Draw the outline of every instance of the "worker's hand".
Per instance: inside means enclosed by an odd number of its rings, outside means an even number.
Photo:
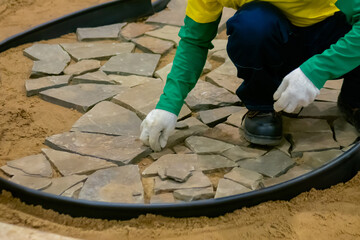
[[[149,146],[155,151],[159,151],[166,146],[168,138],[169,138],[170,134],[174,131],[177,120],[177,116],[170,112],[163,110],[157,109],[153,109],[147,116],[144,120],[141,125],[141,132],[140,139],[144,144]]]
[[[274,110],[278,112],[282,110],[289,113],[293,112],[297,107],[303,107],[307,106],[314,101],[316,97],[320,91],[302,71],[299,67],[290,73],[285,77],[275,93],[274,93],[273,97],[276,102],[274,104]]]

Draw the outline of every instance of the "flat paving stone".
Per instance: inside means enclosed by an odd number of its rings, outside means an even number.
[[[212,43],[214,47],[214,48],[209,50],[208,55],[210,56],[216,52],[224,50],[226,50],[227,47],[227,43],[228,41],[224,39],[214,39],[212,42]]]
[[[48,178],[39,177],[22,175],[15,175],[9,180],[15,183],[19,184],[23,186],[37,190],[41,190],[46,188],[52,184],[52,180]]]
[[[43,190],[43,192],[59,195],[63,194],[65,191],[81,182],[83,182],[89,176],[83,175],[70,175],[72,176],[68,176],[57,178],[53,178],[52,180],[52,184],[47,188]]]
[[[203,135],[206,137],[218,140],[232,144],[244,146],[248,146],[249,142],[245,139],[244,134],[242,129],[237,128],[230,125],[221,123],[217,125],[213,128],[208,129]]]
[[[221,62],[225,62],[229,57],[227,52],[226,49],[222,49],[224,50],[220,50],[213,53],[210,57],[210,59]]]
[[[139,49],[145,52],[149,53],[153,53],[163,55],[167,53],[172,49],[174,48],[174,43],[170,41],[163,40],[158,38],[147,36],[143,36],[136,38],[132,39],[132,43],[133,41]]]
[[[302,109],[299,115],[299,117],[319,118],[335,118],[339,116],[339,112],[337,107],[337,103],[329,102],[319,102],[315,101],[308,106]]]
[[[271,186],[288,181],[305,174],[311,171],[312,170],[311,168],[307,166],[302,165],[300,166],[295,166],[289,170],[288,171],[288,172],[278,177],[274,178],[270,178],[263,181],[264,187],[268,187]]]
[[[295,165],[295,161],[288,156],[284,153],[278,150],[272,150],[266,154],[255,159],[248,159],[237,162],[240,167],[260,173],[268,177],[274,178],[279,176],[285,173],[289,169]]]
[[[34,77],[34,78],[38,77],[42,77],[48,75],[57,75],[61,74],[67,65],[68,64],[64,62],[54,61],[34,61],[30,77]]]
[[[116,82],[106,75],[104,72],[100,71],[96,71],[96,72],[85,73],[85,74],[73,77],[71,81],[72,84],[80,84],[84,83],[97,84],[116,84]]]
[[[167,4],[167,8],[149,17],[146,21],[146,23],[155,23],[164,24],[168,25],[181,26],[184,24],[185,12],[186,12],[187,0],[172,0]]]
[[[87,200],[96,201],[115,202],[122,203],[144,203],[144,190],[142,184],[138,166],[136,165],[129,165],[101,170],[96,172],[89,176],[82,189],[79,195],[79,199],[83,199]]]
[[[101,65],[100,66],[100,61],[96,60],[82,60],[74,64],[72,64],[68,66],[64,69],[64,73],[68,75],[72,75],[76,76],[77,75],[81,75],[86,73],[95,71],[99,69]]]
[[[160,59],[160,54],[138,53],[122,53],[110,58],[110,60],[104,64],[101,68],[101,70],[108,74],[129,75],[137,75],[141,76],[152,77]]]
[[[112,167],[116,167],[117,165],[113,163],[101,159],[67,152],[50,149],[41,149],[48,159],[56,168],[63,176],[68,176],[78,174],[78,175],[91,173],[97,170]]]
[[[71,55],[72,59],[73,58],[77,61],[88,59],[106,60],[113,56],[123,53],[129,53],[133,52],[135,48],[135,44],[125,42],[127,43],[64,43],[60,45]]]
[[[69,81],[71,77],[70,75],[63,75],[61,76],[50,76],[34,79],[27,79],[25,83],[26,93],[28,97],[31,96],[35,95],[42,91],[53,88],[57,88],[62,87],[68,85]]]
[[[177,199],[182,201],[189,202],[199,200],[210,199],[214,197],[215,193],[212,187],[206,187],[208,188],[190,189],[186,189],[178,190],[174,191],[173,196]]]
[[[93,133],[99,133],[111,135],[130,136],[140,136],[140,128],[141,120],[135,113],[116,104],[108,101],[103,101],[94,106],[90,111],[85,114],[78,120],[75,123],[72,127],[71,131],[77,131]]]
[[[339,143],[338,143],[333,139],[333,135],[332,132],[309,133],[303,132],[305,133],[299,132],[291,134],[293,143],[294,143],[292,153],[292,157],[301,155],[301,151],[302,152],[331,149],[338,148],[339,150],[340,146]]]
[[[355,142],[355,140],[359,137],[359,133],[357,131],[355,127],[342,118],[339,118],[335,120],[333,124],[334,126],[335,138],[338,143],[343,147],[346,147],[350,145]]]
[[[170,72],[173,65],[172,61],[171,63],[168,64],[164,67],[160,69],[155,72],[154,76],[159,78],[163,80],[165,83],[167,79],[167,76]]]
[[[240,102],[239,98],[235,95],[229,92],[223,88],[220,88],[210,83],[199,80],[193,90],[189,93],[185,101],[189,108],[196,111],[199,110],[205,110],[218,107],[233,105],[239,104]]]
[[[180,38],[178,35],[180,30],[180,27],[173,26],[169,26],[165,25],[164,27],[151,31],[146,32],[145,35],[146,35],[158,38],[160,39],[172,41],[175,44],[176,48],[179,44]]]
[[[19,175],[29,175],[24,172],[22,170],[7,166],[8,165],[3,165],[5,166],[1,166],[0,169],[6,174],[10,176]]]
[[[77,36],[78,41],[89,41],[110,40],[117,40],[119,37],[119,33],[122,27],[123,27],[127,24],[125,23],[116,23],[118,24],[113,24],[104,26],[89,28],[77,28],[76,32]]]
[[[50,89],[40,92],[40,97],[46,101],[65,107],[70,108],[76,109],[80,112],[84,113],[99,102],[109,99],[118,94],[124,91],[127,88],[120,86],[116,85],[100,84],[77,84],[54,89]]]
[[[26,48],[23,52],[24,55],[35,61],[54,62],[61,62],[66,64],[70,62],[71,58],[70,58],[69,54],[62,49],[59,44],[35,44],[30,47]]]
[[[244,79],[239,78],[236,76],[227,75],[218,73],[216,71],[212,71],[207,75],[206,76],[205,80],[217,86],[222,87],[226,89],[232,93],[235,93],[238,87],[242,84],[243,80]]]
[[[255,190],[259,188],[259,184],[261,183],[263,179],[262,175],[256,172],[249,170],[241,168],[234,168],[228,173],[224,175],[224,178],[241,184],[246,187],[250,189]]]
[[[161,151],[159,152],[154,152],[150,154],[150,157],[154,160],[156,160],[165,155],[169,154],[173,154],[175,152],[171,150],[172,149],[166,148]]]
[[[283,117],[283,132],[285,133],[306,132],[332,132],[330,126],[325,119],[301,118],[303,119]]]
[[[324,84],[324,88],[334,89],[341,90],[342,85],[343,83],[343,79],[339,79],[337,80],[330,80],[326,81],[325,86]]]
[[[231,196],[235,195],[240,194],[251,191],[251,189],[247,188],[244,186],[236,182],[226,179],[220,179],[218,184],[215,196],[215,199],[224,197]]]
[[[340,90],[331,89],[323,88],[320,90],[320,94],[316,97],[316,100],[321,101],[333,102],[337,102],[338,97],[340,92]]]
[[[231,160],[235,162],[245,159],[251,158],[255,158],[259,157],[263,155],[267,152],[266,150],[248,147],[240,146],[235,146],[231,148],[221,153],[223,154],[220,154]]]
[[[220,155],[198,155],[197,159],[198,163],[198,169],[204,172],[205,173],[210,173],[225,169],[230,169],[234,167],[236,167],[236,163]]]
[[[173,195],[173,193],[161,193],[163,194],[152,195],[150,200],[150,204],[154,204],[171,203],[175,203],[175,199]]]
[[[226,61],[220,66],[214,70],[214,73],[225,75],[233,76],[237,77],[237,69],[234,64],[230,59],[226,59]]]
[[[226,123],[234,126],[240,128],[242,128],[242,122],[243,118],[248,111],[248,109],[244,107],[240,110],[241,111],[232,114],[227,118]]]
[[[51,166],[49,162],[43,154],[36,154],[38,155],[33,155],[24,157],[19,159],[8,161],[7,160],[7,165],[10,167],[18,169],[26,173],[27,174],[35,176],[48,177],[52,177],[52,170]]]
[[[45,144],[53,149],[71,152],[86,156],[90,156],[112,161],[119,165],[134,163],[141,159],[142,157],[146,157],[150,153],[151,149],[143,145],[140,140],[132,136],[111,136],[99,134],[76,132],[67,132],[60,134],[54,135],[47,138],[46,137]]]
[[[291,147],[291,143],[287,140],[284,138],[282,138],[282,140],[279,145],[275,146],[275,148],[285,153],[286,155],[291,156],[290,151]]]
[[[128,23],[125,27],[124,26],[120,32],[120,37],[125,40],[129,41],[134,38],[138,37],[149,31],[150,31],[154,30],[158,28],[158,26],[152,24],[138,23]]]
[[[110,74],[108,77],[109,78],[116,83],[122,86],[128,87],[130,88],[147,83],[162,84],[160,79],[156,78],[145,77],[141,76],[133,75],[126,76]]]
[[[192,175],[192,171],[196,170],[195,169],[195,167],[191,164],[184,163],[180,162],[177,162],[172,165],[165,168],[165,176],[177,182],[186,182],[191,175]]]
[[[212,125],[225,121],[229,115],[230,116],[233,113],[240,111],[242,108],[243,107],[235,106],[229,106],[227,107],[223,107],[209,110],[201,111],[199,112],[199,116],[202,122],[208,125]]]
[[[85,183],[81,182],[71,187],[62,193],[61,196],[69,197],[72,198],[76,198],[77,200],[78,196],[75,196],[79,194],[78,193],[82,188],[84,184]]]
[[[190,136],[192,137],[188,137],[185,141],[185,145],[189,148],[195,153],[200,154],[219,154],[233,147],[233,145],[220,141],[200,136]]]
[[[318,168],[329,162],[344,153],[340,150],[334,149],[332,150],[316,152],[304,152],[302,157],[300,160],[300,161],[302,164],[311,168],[314,169]]]
[[[193,153],[190,149],[183,145],[177,145],[173,147],[174,152],[177,154],[184,154]]]

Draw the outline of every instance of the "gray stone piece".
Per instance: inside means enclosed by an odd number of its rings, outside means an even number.
[[[117,202],[120,203],[144,203],[144,192],[142,184],[138,166],[136,165],[127,165],[129,166],[124,166],[100,170],[96,172],[89,176],[82,189],[79,195],[79,199],[82,199],[94,201]]]
[[[48,193],[49,193],[57,195],[62,195],[65,191],[81,182],[83,182],[86,178],[87,180],[87,176],[83,175],[70,175],[72,176],[68,176],[57,178],[53,178],[52,180],[52,184],[47,188],[42,191]]]
[[[235,93],[238,87],[242,84],[243,80],[244,79],[239,78],[236,76],[227,75],[223,74],[220,74],[215,71],[213,71],[208,74],[208,76],[207,74],[205,80],[217,86],[222,87],[226,89],[232,93]]]
[[[185,145],[189,148],[195,153],[200,154],[219,154],[233,147],[233,145],[220,141],[205,137],[199,136],[190,136],[192,137],[188,137],[185,141]]]
[[[202,74],[206,74],[210,72],[211,71],[213,67],[211,63],[207,60],[206,60],[202,73]]]
[[[45,188],[46,188],[52,184],[52,180],[48,178],[39,177],[22,175],[15,175],[9,180],[15,183],[19,184],[23,186],[37,190],[41,190]]]
[[[228,41],[224,39],[214,39],[212,42],[212,43],[214,47],[214,48],[209,50],[208,55],[210,56],[216,52],[224,50],[226,50],[227,47],[227,43]]]
[[[36,78],[37,77],[42,77],[48,75],[57,75],[61,74],[67,65],[67,63],[58,61],[34,61],[32,69],[31,76],[32,77]]]
[[[200,118],[202,122],[208,125],[212,125],[225,121],[229,115],[230,116],[233,113],[240,111],[242,108],[243,107],[235,106],[229,106],[227,107],[223,107],[209,110],[201,111],[199,113]]]
[[[282,138],[282,140],[279,145],[275,146],[275,148],[285,153],[286,155],[291,156],[290,151],[291,147],[291,143],[287,140],[284,138]]]
[[[160,59],[160,54],[138,53],[122,53],[113,57],[101,67],[101,70],[108,74],[131,75],[137,75],[141,76],[152,77]]]
[[[289,169],[295,165],[295,161],[288,156],[284,153],[278,150],[272,150],[266,154],[255,159],[248,159],[237,162],[240,167],[260,173],[268,177],[274,178],[279,176],[285,173]]]
[[[212,187],[211,182],[207,176],[205,175],[200,171],[194,171],[192,175],[186,182],[182,183],[177,182],[172,180],[164,180],[164,181],[159,178],[155,178],[155,182],[154,189],[155,194],[166,192],[172,192],[176,190],[187,189],[203,188]]]
[[[116,23],[118,24],[113,24],[104,26],[89,28],[77,28],[76,34],[79,41],[90,41],[109,40],[117,40],[119,37],[119,33],[122,27],[123,27],[127,24],[125,23]]]
[[[236,182],[226,179],[220,179],[218,184],[217,189],[215,196],[215,198],[220,198],[224,197],[231,196],[244,193],[251,191],[251,189],[247,188],[244,186]]]
[[[234,168],[233,170],[223,176],[226,179],[228,179],[241,184],[246,187],[250,189],[255,190],[259,188],[259,184],[261,183],[263,179],[262,175],[256,172],[249,170],[241,168]]]
[[[208,187],[206,188],[188,189],[178,190],[174,191],[173,195],[176,199],[187,202],[199,200],[209,199],[213,198],[215,194],[213,188],[214,187]]]
[[[132,39],[132,43],[133,41],[139,49],[145,52],[149,53],[153,53],[163,55],[167,53],[172,49],[174,48],[174,43],[172,42],[149,36],[143,36],[136,38]]]
[[[136,137],[128,136],[111,136],[99,134],[76,132],[69,132],[65,133],[59,134],[46,138],[45,144],[53,149],[71,152],[86,156],[90,156],[112,161],[119,165],[134,163],[146,156],[150,153],[150,149],[142,144]]]
[[[71,59],[67,52],[66,52],[61,48],[59,44],[35,44],[30,47],[26,48],[23,52],[24,55],[36,61],[53,62],[62,62],[66,64],[70,62]]]
[[[210,173],[225,169],[227,170],[232,168],[236,166],[236,165],[237,164],[230,160],[225,157],[218,155],[198,155],[197,159],[198,163],[198,169],[204,172],[205,173]]]
[[[222,49],[224,50],[220,50],[213,53],[210,57],[210,59],[221,62],[225,62],[229,57],[226,49]]]
[[[192,171],[196,170],[195,169],[195,167],[191,164],[179,162],[165,168],[165,176],[175,181],[180,182],[186,182],[191,175],[192,175]]]
[[[301,118],[303,119],[293,118],[283,117],[283,132],[285,133],[306,132],[332,132],[330,126],[325,119]]]
[[[220,66],[214,70],[215,73],[225,75],[233,76],[237,77],[237,69],[234,64],[230,59],[226,59],[226,61]]]
[[[268,151],[261,149],[259,149],[251,147],[237,146],[235,146],[225,151],[220,155],[222,155],[231,160],[235,162],[245,159],[252,158],[256,158],[261,156],[265,154]]]
[[[161,193],[163,194],[152,195],[150,200],[150,204],[154,204],[171,203],[175,203],[175,199],[173,195],[173,193]]]
[[[341,90],[342,85],[343,83],[343,79],[339,79],[337,80],[330,80],[326,81],[325,86],[324,84],[324,88],[332,89]]]
[[[100,84],[80,84],[76,85],[72,85],[54,89],[50,89],[40,92],[40,97],[45,100],[50,102],[64,107],[76,109],[80,112],[84,113],[99,102],[109,99],[118,94],[124,91],[127,88],[120,86],[116,85]]]
[[[198,81],[194,89],[190,92],[185,100],[186,104],[188,105],[190,109],[195,110],[205,110],[218,107],[233,105],[240,103],[239,98],[235,95],[229,92],[223,88],[220,88],[210,83],[202,81]]]
[[[77,61],[88,59],[106,60],[113,56],[123,53],[130,53],[134,51],[135,45],[132,43],[97,43],[65,43],[61,44],[65,51],[66,51]]]
[[[71,82],[73,83],[71,84],[80,84],[84,83],[97,84],[116,84],[116,82],[106,75],[104,72],[100,71],[95,71],[97,72],[92,72],[88,73],[78,76],[73,77]]]
[[[81,75],[86,73],[95,71],[99,69],[101,65],[100,66],[100,61],[96,60],[82,60],[74,64],[72,64],[68,66],[64,69],[64,73],[68,75],[72,75],[76,76],[77,75]]]
[[[340,150],[334,149],[332,150],[316,152],[305,152],[300,160],[300,162],[304,165],[314,169],[318,168],[329,162],[344,153]]]
[[[177,122],[175,126],[175,129],[188,129],[189,127],[185,122],[181,121],[179,122]]]
[[[244,146],[248,146],[249,142],[245,139],[244,134],[242,129],[239,129],[230,125],[221,123],[217,125],[213,128],[208,129],[203,135],[206,137],[218,140],[232,144]]]
[[[234,126],[240,128],[242,127],[242,121],[244,116],[248,111],[248,109],[244,107],[240,110],[241,111],[232,114],[228,117],[226,123]]]
[[[271,186],[288,181],[305,174],[311,171],[312,170],[310,167],[303,165],[299,166],[295,166],[288,171],[288,172],[284,174],[279,177],[275,178],[270,178],[263,181],[264,186],[267,187]]]
[[[149,17],[146,21],[148,23],[156,23],[168,25],[181,26],[184,24],[185,13],[186,13],[187,0],[171,0],[168,4],[166,9],[163,10]]]
[[[156,78],[152,78],[134,75],[125,76],[119,75],[115,75],[111,74],[107,77],[116,83],[122,86],[128,87],[130,88],[147,83],[162,84],[163,84],[160,79]]]
[[[316,100],[321,101],[333,102],[337,102],[338,97],[340,92],[340,90],[331,89],[323,88],[320,90],[320,94],[316,97]]]
[[[161,79],[165,82],[166,82],[167,78],[167,76],[170,72],[173,65],[172,61],[171,63],[168,64],[164,67],[156,71],[154,75],[156,76],[154,77],[157,77]]]
[[[85,114],[78,120],[75,123],[72,127],[71,131],[77,131],[93,133],[99,133],[111,135],[132,136],[140,136],[140,127],[141,121],[135,113],[128,110],[114,103],[106,101],[103,101],[94,106],[90,111]]]
[[[175,45],[177,47],[179,43],[180,39],[180,37],[178,36],[180,29],[180,27],[172,26],[166,26],[165,24],[165,26],[159,29],[158,29],[144,33],[146,35],[158,38],[160,39],[172,41]]]
[[[168,154],[172,154],[174,153],[171,149],[167,148],[163,149],[162,151],[158,152],[154,152],[150,154],[150,157],[154,160],[156,160],[163,156]]]
[[[120,37],[125,40],[128,41],[129,41],[134,38],[138,37],[142,35],[146,32],[154,30],[158,28],[158,26],[152,24],[138,23],[128,23],[120,32]]]
[[[18,169],[29,175],[45,177],[52,177],[52,170],[51,166],[49,162],[43,154],[36,154],[38,155],[33,155],[24,157],[19,159],[8,161],[7,160],[7,165],[10,167]]]
[[[118,165],[101,159],[67,152],[50,149],[42,149],[42,151],[46,156],[49,160],[63,176],[87,174],[91,173],[97,170],[111,167],[115,167]]]
[[[30,79],[26,80],[25,85],[27,96],[32,96],[37,94],[42,91],[53,88],[57,88],[62,87],[68,85],[68,83],[71,77],[70,75],[63,75],[61,76],[51,76],[34,79]]]
[[[186,154],[193,153],[190,149],[183,145],[177,145],[173,147],[174,152],[177,154]]]
[[[336,141],[343,147],[346,147],[350,145],[355,142],[355,140],[359,137],[359,133],[357,131],[355,127],[342,118],[339,118],[335,120],[333,124],[334,125],[335,137]]]
[[[308,106],[302,109],[302,110],[299,115],[299,117],[321,118],[335,118],[339,116],[339,112],[337,106],[337,104],[333,102],[317,102],[315,101]]]
[[[29,175],[22,171],[22,170],[7,166],[8,165],[3,165],[5,166],[1,166],[0,169],[6,174],[10,176],[21,175]]]
[[[292,156],[300,156],[302,152],[313,151],[331,149],[337,148],[338,150],[341,146],[333,139],[333,135],[332,132],[309,133],[304,132],[304,133],[299,132],[291,134],[292,138],[293,143],[294,143],[292,152]]]
[[[81,182],[71,187],[62,193],[61,196],[69,197],[72,198],[76,198],[77,200],[77,196],[79,192],[82,188],[84,184],[85,183]]]

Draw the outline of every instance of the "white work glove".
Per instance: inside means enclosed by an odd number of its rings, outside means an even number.
[[[300,68],[297,68],[294,70],[285,77],[275,93],[274,93],[273,97],[276,102],[274,104],[274,110],[278,112],[283,111],[290,113],[294,111],[298,107],[305,107],[314,101],[316,97],[320,91],[302,71]]]
[[[166,146],[168,138],[169,138],[170,134],[174,131],[177,120],[177,116],[170,112],[164,110],[158,109],[153,109],[147,116],[143,121],[141,125],[141,131],[140,140],[146,145],[151,147],[155,151],[159,151]]]

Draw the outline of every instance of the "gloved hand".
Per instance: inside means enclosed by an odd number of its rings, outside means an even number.
[[[147,116],[143,121],[141,125],[141,132],[140,139],[144,144],[149,146],[155,151],[159,151],[166,146],[168,138],[169,138],[170,134],[174,131],[177,120],[177,116],[170,112],[164,110],[158,109],[153,109]]]
[[[278,112],[282,110],[289,113],[293,112],[297,107],[303,107],[307,106],[314,101],[316,97],[320,92],[318,88],[312,83],[302,71],[300,68],[297,68],[294,70],[285,77],[275,93],[274,93],[273,97],[276,101],[274,104],[274,110]]]

